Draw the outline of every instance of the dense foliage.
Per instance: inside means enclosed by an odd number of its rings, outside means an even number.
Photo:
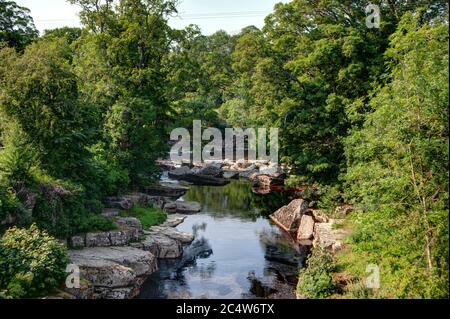
[[[106,197],[145,187],[160,176],[154,160],[166,154],[169,131],[174,127],[190,127],[194,119],[202,120],[204,126],[227,127],[280,127],[280,158],[291,170],[290,185],[312,186],[308,195],[322,208],[331,209],[340,204],[351,204],[355,207],[349,250],[336,261],[355,277],[363,278],[366,264],[377,263],[381,268],[382,287],[371,294],[354,291],[354,297],[448,297],[448,159],[448,1],[371,1],[381,6],[381,28],[369,29],[366,24],[366,0],[298,0],[276,5],[261,30],[251,25],[233,36],[221,30],[206,37],[196,25],[177,31],[168,25],[169,16],[176,13],[176,0],[69,0],[81,8],[82,28],[64,28],[47,31],[39,38],[27,10],[10,1],[0,0],[0,218],[24,227],[33,223],[59,237],[90,230],[103,230],[114,227],[99,215]],[[312,299],[329,295],[329,275],[311,269],[302,273],[305,293]],[[214,191],[193,189],[192,196],[214,206]],[[232,205],[249,207],[251,198],[243,194],[229,194],[238,201]]]
[[[353,236],[354,252],[370,263],[381,263],[383,282],[382,297],[448,297],[448,200],[449,164],[448,151],[448,122],[449,110],[448,101],[449,77],[448,26],[444,24],[431,26],[419,24],[419,17],[408,14],[403,18],[398,32],[393,35],[391,46],[385,55],[392,60],[390,83],[379,89],[370,101],[370,105],[374,112],[369,115],[362,129],[355,131],[347,138],[346,147],[348,170],[346,177],[349,198],[362,211],[369,213],[358,218]]]
[[[43,296],[59,286],[66,276],[66,266],[69,260],[64,247],[56,241],[45,232],[39,230],[36,225],[32,225],[29,229],[22,229],[12,228],[8,230],[0,240],[0,293],[7,297],[20,298],[27,298],[39,296]]]
[[[333,257],[330,252],[319,248],[320,249],[315,249],[308,259],[306,267],[300,270],[298,287],[297,290],[299,297],[311,299],[316,299],[329,297],[335,290],[332,276],[332,272],[335,271],[335,267]]]

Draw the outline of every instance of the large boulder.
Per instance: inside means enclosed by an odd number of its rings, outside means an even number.
[[[185,187],[182,187],[178,185],[175,185],[168,183],[165,184],[155,185],[147,187],[144,190],[147,195],[161,197],[168,197],[173,199],[177,199],[185,195],[189,189]]]
[[[182,175],[174,175],[173,176],[171,172],[169,172],[169,177],[183,181],[184,181],[188,182],[194,185],[205,186],[224,186],[230,183],[229,179],[222,178],[206,175],[191,173],[186,174]]]
[[[182,167],[176,168],[172,170],[169,171],[169,177],[176,179],[178,177],[188,174],[192,173],[192,171],[189,167],[183,166]]]
[[[221,165],[211,164],[203,168],[201,168],[198,172],[198,174],[203,175],[217,177],[221,178],[222,176],[223,178],[223,172],[221,168]]]
[[[146,236],[145,240],[139,243],[133,244],[133,246],[143,250],[151,252],[155,256],[160,259],[174,259],[182,256],[183,248],[181,242],[162,234],[153,233],[150,235]]]
[[[287,232],[292,234],[296,234],[300,225],[301,219],[304,214],[308,211],[309,207],[309,203],[301,198],[294,200],[288,205],[281,208],[273,214],[269,216],[277,225]]]
[[[172,202],[166,203],[164,207],[164,211],[169,214],[179,213],[180,214],[192,214],[197,213],[201,211],[201,206],[199,203],[193,202],[184,202],[178,201],[176,202]]]
[[[145,278],[157,270],[157,261],[154,255],[148,252],[129,247],[110,247],[108,248],[89,248],[81,250],[69,251],[69,255],[73,264],[77,265],[80,269],[81,275],[91,283],[96,293],[98,298],[107,298],[118,299],[131,298],[137,295],[139,289]],[[123,293],[117,294],[119,290]]]
[[[301,219],[300,225],[297,234],[297,241],[301,242],[306,241],[312,240],[314,237],[314,231],[315,223],[313,217],[308,215],[303,215]]]

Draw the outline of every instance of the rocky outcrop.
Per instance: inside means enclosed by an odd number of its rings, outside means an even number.
[[[320,247],[325,249],[329,249],[334,252],[338,250],[342,247],[344,240],[348,234],[348,230],[342,229],[337,229],[333,228],[333,224],[343,222],[343,220],[332,219],[326,223],[317,223],[315,226],[314,241],[313,243],[314,247]]]
[[[115,231],[98,233],[90,233],[83,236],[75,236],[70,239],[70,244],[77,250],[70,250],[69,253],[72,263],[80,267],[81,274],[84,279],[82,286],[77,289],[67,289],[64,293],[71,298],[80,299],[126,299],[135,297],[148,276],[157,270],[157,259],[174,259],[183,256],[183,247],[192,243],[194,239],[194,234],[180,232],[174,228],[183,222],[187,216],[178,214],[169,215],[165,223],[160,226],[154,226],[148,231],[144,231],[139,220],[135,218],[114,217],[119,229]],[[48,298],[67,299],[62,294]]]
[[[145,232],[143,233],[149,236],[156,235],[163,235],[175,240],[181,242],[182,245],[186,245],[191,244],[194,240],[194,235],[190,233],[187,233],[181,232],[172,227],[158,226],[154,226],[149,232]]]
[[[147,277],[157,270],[157,262],[156,257],[149,252],[129,247],[107,247],[98,248],[88,248],[81,250],[75,250],[69,251],[71,262],[79,267],[83,277],[89,281],[94,291],[94,298],[103,299],[118,299],[133,298],[139,293],[140,287]]]
[[[143,228],[139,220],[131,217],[115,217],[114,220],[118,226],[117,230],[105,232],[93,232],[81,235],[72,236],[69,240],[68,244],[73,249],[80,249],[85,247],[89,248],[98,247],[125,246],[137,241],[141,238]]]
[[[167,213],[169,214],[173,214],[177,213],[182,214],[192,214],[197,213],[201,211],[201,206],[199,203],[193,202],[186,202],[179,201],[175,202],[170,202],[166,203],[163,210]]]
[[[194,185],[205,186],[223,186],[229,184],[230,182],[228,179],[200,173],[202,169],[197,172],[186,167],[182,167],[168,172],[169,177],[177,180],[184,181],[188,182]],[[208,170],[209,173],[218,172],[216,168],[205,168],[204,170]],[[220,171],[219,177],[222,174],[221,169],[217,169]]]
[[[154,226],[148,231],[144,231],[145,239],[138,243],[133,244],[133,247],[149,251],[158,258],[163,259],[174,259],[182,256],[183,252],[183,246],[193,243],[194,238],[193,234],[181,232],[172,227],[162,226]]]
[[[291,234],[298,244],[305,246],[309,246],[320,247],[334,251],[341,248],[343,241],[348,234],[348,230],[334,228],[333,224],[342,222],[345,220],[333,219],[329,219],[325,214],[318,210],[308,209],[309,203],[301,199],[296,199],[288,205],[281,208],[276,212],[270,216],[275,223],[287,232]]]
[[[178,185],[174,185],[169,183],[163,184],[162,182],[160,185],[156,185],[150,186],[145,188],[145,194],[152,196],[161,197],[167,197],[173,199],[177,199],[185,195],[189,189]]]
[[[183,252],[182,244],[178,241],[162,234],[152,234],[147,236],[145,240],[139,243],[132,244],[134,248],[135,247],[150,252],[158,258],[161,259],[173,259],[177,258],[181,256]]]
[[[302,199],[296,199],[288,205],[281,208],[273,214],[269,216],[277,225],[287,232],[291,234],[296,234],[300,225],[302,217],[309,209],[309,203]]]

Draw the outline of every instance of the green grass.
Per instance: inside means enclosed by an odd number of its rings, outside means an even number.
[[[159,225],[163,223],[167,220],[167,214],[163,212],[158,208],[148,207],[137,206],[128,211],[124,211],[120,212],[120,217],[134,217],[139,219],[144,229],[147,230],[153,226]]]
[[[333,223],[332,225],[332,229],[335,230],[348,229],[346,228],[350,227],[351,223],[347,220],[346,221],[338,222]]]

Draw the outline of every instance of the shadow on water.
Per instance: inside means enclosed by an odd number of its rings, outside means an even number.
[[[202,202],[202,212],[188,217],[184,223],[177,228],[181,231],[193,232],[195,236],[194,243],[184,248],[184,255],[180,259],[159,261],[159,271],[152,275],[144,285],[139,299],[194,299],[207,298],[233,299],[260,298],[293,298],[299,268],[303,266],[308,250],[297,246],[292,239],[269,221],[267,215],[289,202],[289,194],[255,195],[251,190],[251,185],[244,181],[234,181],[225,187],[191,187],[183,200]]]

